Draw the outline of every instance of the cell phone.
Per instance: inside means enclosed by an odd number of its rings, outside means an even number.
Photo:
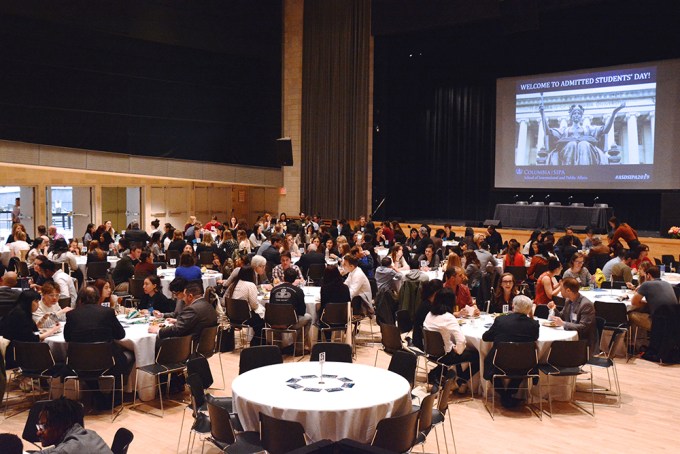
[[[329,388],[325,390],[328,392],[334,392],[343,391],[343,388]]]
[[[322,390],[319,388],[304,388],[303,391],[315,392],[319,392]],[[290,384],[289,386],[291,386]]]
[[[342,388],[351,388],[356,384],[352,383],[344,383],[342,386]]]
[[[295,383],[289,383],[291,384],[287,384],[287,386],[292,387],[290,388],[297,389],[302,388],[302,386]]]
[[[354,381],[353,380],[346,377],[341,377],[337,380],[339,380],[346,383],[350,382]]]
[[[317,378],[317,376],[315,375],[302,375],[301,378],[304,379]]]
[[[291,379],[287,380],[287,383],[296,383],[301,380],[298,378],[289,378]]]

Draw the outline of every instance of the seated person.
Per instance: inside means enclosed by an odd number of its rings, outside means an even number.
[[[549,318],[558,326],[563,326],[565,330],[573,330],[578,332],[579,340],[588,340],[589,352],[590,357],[599,353],[599,340],[596,325],[595,309],[593,303],[579,293],[580,284],[574,277],[567,277],[562,280],[562,294],[565,299],[565,306],[560,312],[553,301],[549,302],[548,307],[556,310],[555,315]]]
[[[66,315],[72,308],[68,306],[62,309],[58,303],[60,291],[58,284],[52,281],[47,281],[42,285],[41,290],[42,297],[37,310],[33,312],[32,317],[34,321],[39,329],[52,327],[56,324],[66,322]]]
[[[171,313],[175,308],[175,303],[167,298],[162,291],[160,278],[156,274],[151,274],[146,277],[143,282],[143,290],[144,294],[141,299],[138,305],[138,308],[144,310],[160,311],[162,313]]]
[[[657,309],[663,305],[672,304],[678,304],[678,299],[675,295],[672,285],[667,282],[660,280],[660,272],[658,267],[654,266],[647,269],[643,283],[640,285],[631,299],[631,303],[635,309],[629,313],[629,318],[632,326],[639,327],[651,333],[652,323],[652,317]]]
[[[349,289],[354,313],[364,313],[373,314],[374,310],[372,302],[372,293],[369,280],[359,266],[359,260],[352,254],[344,255],[342,267],[348,273],[344,283]]]
[[[391,256],[387,256],[381,259],[381,265],[375,270],[375,278],[378,291],[383,290],[391,291],[396,294],[399,291],[404,275],[400,272],[394,269]]]
[[[184,251],[180,257],[180,261],[175,273],[175,277],[181,277],[187,280],[188,282],[193,281],[200,281],[202,277],[201,269],[197,266],[196,266],[193,254]]]
[[[473,300],[469,289],[465,283],[466,279],[466,275],[464,271],[461,267],[454,266],[446,270],[444,274],[444,288],[451,288],[454,292],[456,296],[456,307],[453,308],[453,314],[458,317],[465,315],[460,313],[463,309],[468,310],[467,307],[473,307],[473,315],[479,315],[480,312]]]
[[[483,335],[482,340],[486,342],[494,342],[493,346],[485,357],[484,376],[485,380],[491,380],[496,373],[502,373],[493,364],[497,344],[503,342],[535,342],[539,336],[539,322],[532,318],[533,303],[529,298],[523,295],[518,295],[513,300],[513,313],[505,316],[496,317],[492,326]],[[521,383],[521,379],[511,379],[506,387],[500,380],[494,384],[496,391],[501,395],[501,404],[508,409],[516,406],[521,401],[512,396]]]
[[[153,315],[158,318],[167,318],[169,322],[174,323],[179,314],[184,308],[185,291],[187,282],[184,278],[176,278],[171,281],[169,285],[169,289],[175,302],[174,310],[163,313],[154,308]]]
[[[134,268],[134,278],[144,278],[149,275],[154,275],[157,273],[156,266],[153,262],[154,258],[153,254],[149,251],[145,251],[140,254],[140,258],[139,263],[136,264]]]
[[[204,293],[202,283],[197,281],[187,283],[185,291],[185,308],[179,315],[176,322],[165,327],[161,328],[157,325],[150,325],[148,331],[150,333],[157,333],[159,339],[170,337],[178,337],[190,335],[196,343],[199,340],[202,330],[217,325],[217,313],[214,307],[203,297]]]
[[[245,300],[249,305],[251,318],[244,322],[254,330],[254,336],[251,341],[250,345],[255,346],[260,345],[262,341],[261,331],[264,326],[264,321],[265,307],[258,302],[258,292],[257,287],[254,282],[255,280],[255,270],[249,265],[245,265],[240,267],[237,275],[228,288],[224,298]]]
[[[112,454],[111,450],[96,432],[84,428],[84,417],[83,406],[78,402],[62,397],[47,403],[40,413],[37,426],[37,435],[45,449],[38,452],[46,454],[66,454],[87,453]]]
[[[275,266],[272,270],[272,277],[275,283],[284,282],[284,272],[289,269],[291,269],[296,272],[297,276],[293,284],[298,286],[300,283],[304,283],[304,278],[301,271],[297,266],[292,264],[292,257],[290,252],[285,251],[282,253],[280,253],[280,264]]]
[[[139,261],[142,251],[140,246],[132,245],[129,253],[118,261],[113,271],[112,276],[115,286],[114,291],[124,293],[128,292],[128,281],[134,276],[135,270],[135,266]]]
[[[620,262],[614,264],[611,268],[611,275],[610,280],[628,283],[631,283],[633,279],[633,272],[631,267],[634,263],[637,257],[636,253],[632,251],[628,251],[624,256]]]
[[[418,257],[418,262],[421,270],[424,271],[437,270],[440,264],[440,260],[438,255],[434,251],[434,244],[428,244],[425,248],[424,253]]]
[[[503,273],[500,278],[500,286],[496,289],[492,300],[489,307],[489,313],[503,313],[503,305],[508,305],[508,309],[512,312],[512,302],[515,296],[517,296],[519,292],[516,285],[513,274],[508,273]]]
[[[562,265],[557,258],[551,257],[548,261],[548,269],[538,278],[536,283],[535,304],[540,305],[547,304],[553,297],[561,292],[561,282],[557,282],[556,278],[560,273],[562,269]]]
[[[274,286],[271,291],[269,304],[289,304],[294,306],[298,319],[298,323],[293,327],[298,330],[307,325],[311,322],[311,315],[306,313],[306,306],[304,298],[304,292],[294,284],[298,278],[298,274],[296,270],[290,267],[283,272],[283,282]],[[282,254],[282,263],[284,257]]]
[[[465,337],[455,316],[449,312],[449,308],[455,305],[455,292],[449,288],[444,288],[435,295],[432,306],[423,323],[423,328],[432,331],[438,331],[442,336],[446,353],[439,361],[446,365],[470,361],[471,365],[471,373],[473,377],[479,370],[479,353],[473,348],[467,350]],[[442,372],[442,366],[437,366],[428,373],[428,381],[434,384],[432,392],[436,392]],[[460,363],[456,367],[458,391],[464,394],[467,390],[467,385],[462,376],[468,375],[470,371],[463,372]],[[449,378],[448,374],[444,377]]]
[[[4,317],[0,321],[0,335],[11,341],[32,342],[37,342],[41,341],[55,333],[60,329],[60,324],[57,322],[50,328],[39,334],[36,334],[38,329],[31,315],[38,309],[41,297],[40,294],[32,290],[26,290],[21,293],[14,308]]]
[[[422,350],[424,349],[422,329],[424,322],[432,307],[432,304],[436,295],[443,287],[443,282],[439,279],[432,279],[422,284],[421,298],[421,302],[416,311],[413,324],[413,337],[412,341],[414,346]]]
[[[20,290],[16,288],[18,284],[18,276],[16,272],[8,271],[2,275],[0,289],[0,306],[5,306],[8,312],[15,305],[21,292]]]

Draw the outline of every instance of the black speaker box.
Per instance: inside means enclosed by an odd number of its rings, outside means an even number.
[[[281,138],[276,140],[276,153],[279,166],[293,166],[292,143],[291,138]]]

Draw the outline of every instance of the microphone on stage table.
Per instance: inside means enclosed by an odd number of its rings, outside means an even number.
[[[532,195],[534,194],[530,195],[529,200],[530,201],[532,201],[534,199],[534,195]]]
[[[548,195],[545,196],[545,200],[548,201],[550,198],[551,197],[549,193]]]
[[[519,195],[517,194],[516,193],[513,197],[513,201],[515,201],[515,202],[519,199]]]
[[[597,202],[599,199],[600,198],[596,196],[593,200],[593,203]]]
[[[570,202],[572,201],[574,197],[573,196],[569,196],[567,200]]]

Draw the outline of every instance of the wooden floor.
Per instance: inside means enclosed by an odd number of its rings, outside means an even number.
[[[481,397],[466,403],[451,405],[457,449],[461,453],[579,452],[595,449],[599,452],[647,452],[676,451],[678,443],[677,423],[680,419],[680,367],[659,365],[638,359],[626,363],[624,359],[618,359],[617,364],[623,396],[621,408],[597,406],[594,418],[564,404],[556,406],[556,415],[551,419],[545,416],[541,422],[528,410],[497,410],[496,419],[492,420],[485,409]],[[175,452],[184,407],[176,405],[167,410],[163,419],[126,408],[113,424],[108,413],[86,415],[86,426],[96,431],[110,444],[116,430],[121,426],[130,429],[136,436],[128,452],[148,454]],[[238,352],[222,354],[226,381],[228,386],[238,372]],[[21,434],[27,413],[17,415],[0,421],[0,431]],[[358,347],[357,362],[372,365],[377,347]],[[210,360],[216,386],[220,386],[219,361],[216,356]],[[437,452],[434,434],[430,434],[425,449],[428,453]],[[596,384],[606,384],[606,372],[596,370]],[[378,357],[378,367],[387,368],[389,357],[381,353]],[[185,421],[180,452],[186,452],[187,426]],[[225,391],[211,390],[216,396],[230,395],[230,386]],[[205,453],[216,453],[220,451],[206,443]],[[201,445],[198,441],[192,452],[201,453]],[[362,325],[362,335],[368,334],[368,325]],[[444,453],[443,441],[440,430],[440,441]],[[192,419],[187,411],[187,421]],[[33,447],[26,442],[26,449]]]

